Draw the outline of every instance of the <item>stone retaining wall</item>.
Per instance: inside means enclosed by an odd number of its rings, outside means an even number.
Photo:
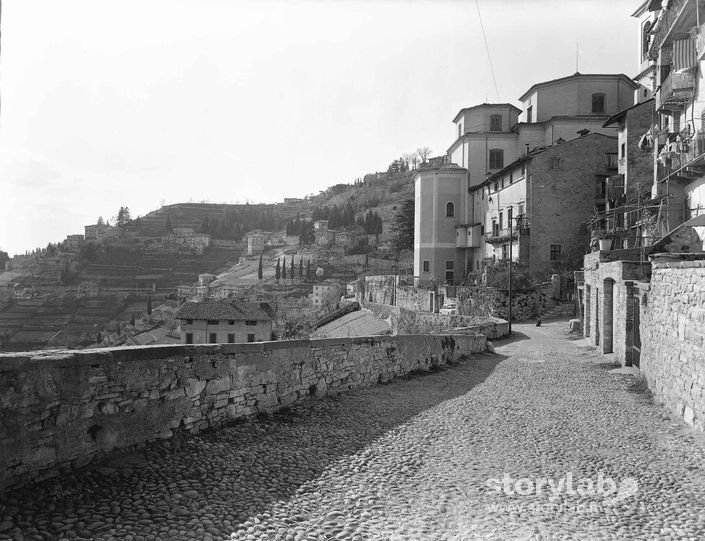
[[[77,351],[34,352],[0,355],[0,472],[0,490],[12,485],[51,476],[60,468],[80,466],[112,450],[172,436],[175,431],[195,432],[235,419],[262,412],[271,412],[313,396],[318,397],[391,380],[417,370],[426,370],[467,354],[484,351],[487,338],[477,335],[419,335],[411,336],[351,338],[219,345],[138,347]]]
[[[705,430],[705,260],[672,262],[653,261],[650,291],[642,295],[643,315],[640,327],[642,339],[641,369],[654,396],[669,409],[681,417],[689,424],[701,430]]]
[[[479,316],[445,315],[412,311],[397,307],[381,304],[367,303],[364,307],[378,318],[389,322],[394,335],[398,334],[400,330],[400,320],[402,327],[411,327],[423,333],[449,333],[456,334],[456,331],[462,334],[468,333],[485,335],[488,339],[497,339],[508,335],[508,321],[499,318]],[[405,333],[404,328],[400,332]]]

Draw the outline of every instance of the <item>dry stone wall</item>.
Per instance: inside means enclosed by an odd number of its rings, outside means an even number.
[[[262,412],[271,412],[303,400],[388,381],[417,370],[427,370],[468,354],[484,351],[487,339],[479,335],[421,335],[411,336],[331,339],[242,344],[161,346],[61,352],[36,352],[0,355],[0,473],[0,490],[12,485],[53,475],[61,468],[79,466],[113,450],[172,436],[175,431],[196,432],[235,419]]]
[[[650,291],[642,298],[646,305],[640,328],[643,339],[640,366],[655,397],[689,424],[705,431],[705,260],[672,262],[653,261]]]

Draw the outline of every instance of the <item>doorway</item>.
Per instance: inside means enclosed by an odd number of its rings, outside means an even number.
[[[605,279],[603,285],[603,326],[602,353],[613,353],[614,326],[614,311],[615,307],[614,298],[614,280],[610,279]]]

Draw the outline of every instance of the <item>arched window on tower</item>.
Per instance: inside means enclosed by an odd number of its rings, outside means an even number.
[[[651,36],[650,32],[652,25],[651,21],[646,21],[643,26],[642,31],[642,56],[644,59],[647,55],[650,46]]]
[[[446,216],[449,217],[453,217],[454,215],[454,203],[452,202],[448,202],[446,205]]]

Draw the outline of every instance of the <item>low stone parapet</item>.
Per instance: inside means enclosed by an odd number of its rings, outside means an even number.
[[[240,344],[159,346],[75,351],[54,351],[0,354],[0,490],[28,481],[49,477],[63,468],[80,466],[113,450],[171,437],[175,431],[196,432],[236,419],[263,412],[272,412],[303,400],[389,381],[414,371],[425,370],[486,349],[486,337],[481,335],[408,335],[404,336],[307,340]]]

